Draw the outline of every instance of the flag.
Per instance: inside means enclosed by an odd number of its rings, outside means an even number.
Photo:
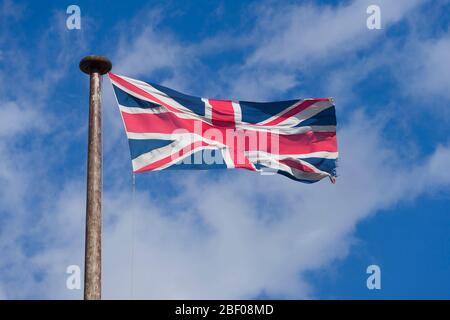
[[[198,169],[241,168],[266,174],[278,173],[298,181],[309,183],[316,182],[327,176],[334,182],[336,175],[336,163],[338,155],[336,139],[336,124],[335,107],[331,98],[301,99],[271,102],[256,102],[212,99],[187,95],[163,86],[109,73],[128,139],[134,173],[167,169]]]

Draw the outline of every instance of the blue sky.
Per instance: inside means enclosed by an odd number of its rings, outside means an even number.
[[[103,79],[104,137],[104,173],[103,296],[109,298],[310,298],[315,299],[450,298],[450,217],[449,213],[450,113],[450,32],[449,1],[165,1],[1,1],[0,6],[0,184],[0,298],[82,298],[82,290],[68,290],[65,286],[67,265],[83,265],[88,80],[78,69],[78,61],[87,54],[104,54],[111,58],[116,73],[166,85],[193,95],[256,101],[333,96],[336,101],[340,155],[337,185],[325,181],[306,186],[279,176],[262,176],[241,170],[197,172],[169,172],[138,174],[136,196],[132,197],[130,160],[126,138],[108,79]],[[368,290],[366,268],[373,263],[381,267],[382,290]],[[73,3],[81,8],[81,30],[66,29],[66,8]],[[366,8],[372,4],[380,5],[382,30],[368,30]]]

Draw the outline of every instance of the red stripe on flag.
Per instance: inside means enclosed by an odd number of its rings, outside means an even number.
[[[233,106],[232,101],[226,100],[219,100],[209,99],[208,101],[212,108],[212,123],[217,126],[231,127],[235,127],[235,115]]]
[[[170,110],[174,112],[179,112],[179,111],[168,104],[160,100],[159,99],[148,92],[131,83],[120,77],[110,72],[108,74],[110,78],[111,79],[115,82],[127,89],[158,104],[165,106],[168,110]]]
[[[285,159],[287,160],[280,160],[279,162],[287,165],[288,166],[304,172],[315,172],[313,169],[301,163],[301,162],[289,159]]]
[[[288,135],[274,135],[273,139],[278,139],[279,145],[279,154],[301,154],[317,152],[337,152],[337,147],[336,134],[333,132],[307,132],[302,134]],[[271,144],[268,152],[277,154],[277,151],[273,149],[273,145]]]
[[[271,126],[276,125],[280,123],[298,113],[306,109],[312,105],[318,102],[323,101],[329,101],[329,99],[327,98],[319,98],[315,99],[309,99],[302,102],[300,104],[284,113],[279,116],[275,119],[271,121],[268,123],[264,124],[264,126]]]
[[[244,151],[234,147],[229,148],[233,163],[235,168],[241,168],[253,171],[256,171],[256,169],[251,161],[245,156]]]
[[[130,114],[122,111],[122,115],[126,128],[127,132],[138,133],[157,133],[170,134],[181,129],[204,136],[215,136],[217,141],[228,144],[232,147],[249,151],[263,151],[276,154],[301,154],[324,151],[329,152],[337,152],[336,132],[314,132],[310,131],[305,133],[289,135],[283,135],[266,132],[261,131],[257,132],[249,130],[235,130],[230,128],[216,127],[194,119],[182,119],[171,113],[151,114],[146,113],[138,114]],[[226,141],[228,136],[238,135],[231,141]],[[214,134],[206,134],[209,129],[214,130]],[[239,142],[244,144],[244,147],[236,147]],[[218,134],[222,135],[221,139],[216,135]],[[252,139],[256,139],[256,143],[253,143]]]
[[[184,129],[190,132],[194,132],[194,125],[196,120],[187,119],[183,119],[176,116],[171,113],[151,114],[141,113],[143,114],[132,114],[124,112],[121,112],[125,125],[127,132],[140,133],[160,133],[169,134],[174,133],[175,130]]]

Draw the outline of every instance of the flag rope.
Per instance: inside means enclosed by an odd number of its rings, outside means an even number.
[[[135,207],[135,200],[136,184],[136,180],[135,173],[132,173],[132,200],[133,206],[132,204],[131,223],[131,273],[131,289],[130,287],[131,295],[131,299],[135,298],[134,297],[134,245],[135,223],[135,216],[134,218],[136,208]]]

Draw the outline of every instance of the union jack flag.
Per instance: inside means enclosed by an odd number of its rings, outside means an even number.
[[[331,98],[302,99],[272,102],[258,102],[223,100],[201,98],[184,94],[163,86],[109,73],[128,138],[134,173],[167,169],[196,169],[239,168],[266,173],[276,172],[298,181],[309,183],[316,182],[327,176],[334,182],[336,175],[336,163],[338,155],[336,139],[336,124],[335,107]]]

